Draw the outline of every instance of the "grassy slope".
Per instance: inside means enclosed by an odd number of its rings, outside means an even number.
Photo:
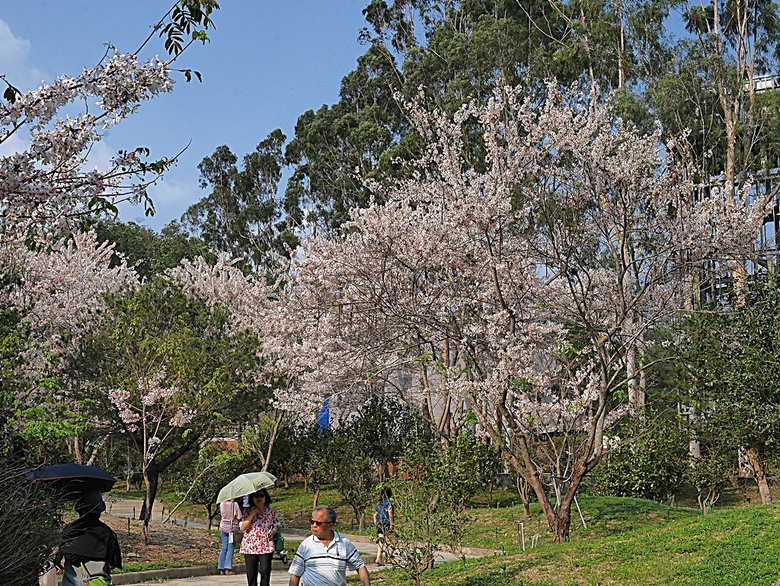
[[[505,555],[442,565],[424,576],[426,585],[476,586],[506,584],[527,586],[594,585],[684,585],[689,586],[770,585],[780,577],[780,506],[756,505],[719,510],[705,517],[690,510],[673,509],[653,502],[636,499],[584,498],[579,500],[588,525],[588,530],[576,523],[571,543],[556,545],[541,538],[539,547],[525,552],[515,543],[505,545]],[[485,511],[478,511],[471,527],[496,529]],[[389,586],[411,583],[395,571],[393,576],[383,576],[380,583]],[[488,535],[479,540],[486,546],[491,539]],[[502,515],[511,515],[513,509],[507,508]],[[495,509],[490,515],[497,522]]]

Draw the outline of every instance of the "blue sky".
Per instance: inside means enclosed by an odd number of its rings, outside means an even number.
[[[140,146],[151,148],[153,157],[172,156],[192,141],[177,166],[169,171],[160,185],[150,190],[158,212],[153,218],[143,218],[143,209],[122,209],[122,219],[136,221],[157,229],[180,216],[186,208],[206,194],[198,185],[198,163],[221,145],[226,143],[239,158],[251,151],[271,131],[279,127],[290,138],[299,114],[336,101],[342,77],[352,70],[366,48],[357,42],[359,30],[366,24],[361,11],[369,0],[220,0],[220,9],[213,16],[217,28],[209,33],[211,43],[194,46],[180,59],[179,66],[200,70],[204,82],[188,82],[178,76],[174,91],[142,105],[141,110],[110,131],[99,148],[109,151]],[[0,72],[21,89],[33,88],[62,74],[73,75],[102,58],[105,43],[111,43],[123,52],[134,51],[147,36],[151,27],[173,2],[169,0],[0,0]],[[141,56],[165,53],[159,40]]]

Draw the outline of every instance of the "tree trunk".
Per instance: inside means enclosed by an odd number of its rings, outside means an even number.
[[[142,532],[142,540],[144,545],[148,545],[149,524],[152,516],[153,506],[158,488],[159,484],[159,471],[156,467],[150,466],[144,469],[144,478],[146,489],[146,494],[139,518],[143,521]]]
[[[552,505],[544,485],[539,477],[535,475],[525,476],[526,471],[522,470],[523,476],[535,493],[552,534],[555,543],[563,543],[568,540],[571,522],[571,505],[573,500],[572,487],[571,484],[566,493],[556,506]],[[578,486],[580,478],[576,483]],[[519,469],[517,473],[522,473]]]
[[[763,504],[770,504],[773,502],[769,488],[765,467],[758,453],[755,449],[750,449],[748,452],[748,457],[753,468],[756,480]]]
[[[560,507],[554,511],[553,518],[550,522],[550,527],[553,537],[553,541],[556,543],[562,543],[567,542],[570,534],[571,516],[571,503],[566,507]]]
[[[365,512],[363,511],[357,506],[353,504],[352,506],[354,514],[358,524],[358,529],[361,530],[365,529],[366,519]]]
[[[530,486],[522,477],[518,475],[516,485],[517,483],[517,491],[520,496],[522,502],[524,518],[529,519],[531,515],[530,512]]]
[[[626,357],[626,375],[628,390],[628,398],[630,409],[633,414],[642,413],[644,409],[646,400],[643,389],[640,385],[637,342],[632,340],[627,348]]]
[[[282,410],[278,410],[275,415],[273,427],[270,435],[267,449],[263,461],[262,471],[267,471],[270,464],[275,442],[278,437],[284,412]]]
[[[682,405],[681,410],[683,414],[691,424],[689,426],[691,430],[689,438],[689,454],[691,458],[696,459],[701,458],[701,444],[695,432],[695,423],[698,416],[697,410],[693,407]]]
[[[206,504],[206,506],[207,511],[206,528],[207,531],[211,529],[213,517],[216,515],[216,511],[212,511],[212,503],[210,503]]]
[[[697,500],[700,508],[703,514],[705,515],[711,512],[711,508],[712,508],[719,498],[720,494],[719,492],[712,489],[709,489],[706,493],[701,490],[697,493]]]
[[[74,461],[79,464],[83,464],[83,459],[79,437],[80,436],[74,436],[73,441],[74,457]]]
[[[131,457],[130,446],[128,442],[128,446],[126,462],[126,491],[129,492],[131,488],[131,484],[132,472],[133,469]]]

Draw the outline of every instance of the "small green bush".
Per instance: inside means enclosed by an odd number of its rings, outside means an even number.
[[[688,438],[676,419],[663,420],[655,425],[648,424],[650,417],[642,418],[636,417],[621,428],[617,435],[607,438],[608,450],[605,456],[596,468],[593,475],[592,492],[599,495],[626,496],[658,500],[667,499],[681,486],[688,466]]]

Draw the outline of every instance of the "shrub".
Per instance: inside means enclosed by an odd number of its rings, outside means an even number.
[[[688,463],[688,436],[683,430],[677,419],[663,419],[651,426],[649,417],[642,418],[636,417],[621,428],[618,435],[605,439],[607,450],[606,454],[593,473],[593,491],[597,494],[617,496],[629,496],[658,500],[670,498],[683,482]]]

